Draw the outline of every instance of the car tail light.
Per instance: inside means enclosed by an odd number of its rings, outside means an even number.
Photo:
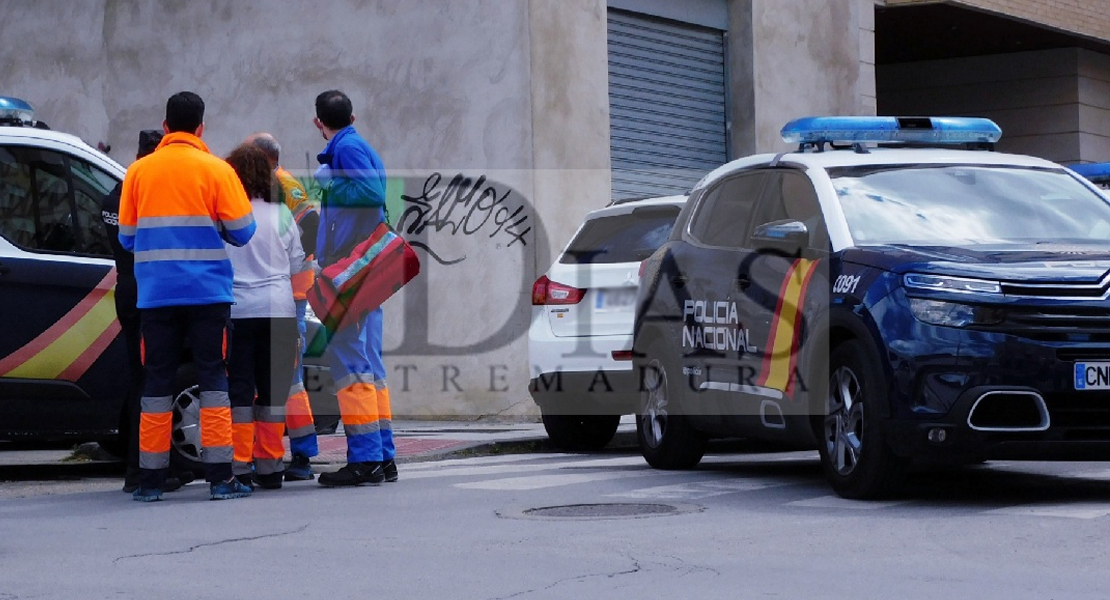
[[[534,282],[532,293],[532,305],[569,305],[576,304],[581,301],[585,294],[586,290],[573,287],[552,281],[545,275]]]
[[[611,352],[612,360],[619,361],[629,361],[633,360],[633,350],[616,350]]]

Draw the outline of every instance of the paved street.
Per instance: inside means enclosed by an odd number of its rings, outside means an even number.
[[[1041,598],[1105,598],[1110,576],[1104,566],[1110,562],[1110,467],[1104,463],[993,463],[956,472],[918,475],[902,497],[886,502],[856,503],[834,497],[825,485],[814,453],[749,453],[712,455],[694,472],[652,471],[633,450],[623,449],[593,455],[519,454],[402,464],[401,481],[375,488],[323,489],[313,482],[297,483],[241,501],[209,502],[204,484],[192,484],[155,505],[136,504],[118,490],[118,479],[92,478],[37,483],[0,483],[0,598],[243,597],[524,598]],[[621,512],[654,513],[640,518],[613,518]],[[4,496],[3,490],[22,485],[21,497]],[[552,516],[534,509],[569,505]]]

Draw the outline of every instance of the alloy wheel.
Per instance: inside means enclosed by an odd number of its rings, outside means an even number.
[[[862,398],[862,390],[858,377],[848,366],[841,366],[831,375],[827,405],[827,416],[824,422],[824,437],[827,450],[837,473],[843,476],[850,475],[858,465],[862,450],[864,416]]]

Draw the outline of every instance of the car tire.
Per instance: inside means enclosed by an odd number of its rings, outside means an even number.
[[[601,450],[612,440],[619,425],[620,415],[573,415],[549,414],[543,413],[542,420],[544,427],[551,441],[557,448],[567,451],[594,451]]]
[[[693,469],[703,457],[707,443],[707,436],[692,426],[688,417],[682,414],[683,397],[682,392],[683,387],[678,381],[675,370],[658,357],[661,352],[649,351],[647,361],[641,365],[641,399],[636,421],[638,442],[642,454],[648,464],[657,469],[670,470]]]
[[[894,492],[904,477],[906,470],[905,461],[893,453],[885,439],[881,419],[881,403],[885,401],[883,394],[888,386],[877,359],[861,341],[851,340],[837,346],[830,355],[828,383],[824,393],[825,398],[824,417],[820,426],[818,443],[820,456],[826,478],[835,492],[842,497],[852,499],[871,499],[886,496]]]

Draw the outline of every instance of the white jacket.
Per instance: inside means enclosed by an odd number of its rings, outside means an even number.
[[[298,229],[288,208],[283,203],[268,203],[255,197],[251,202],[257,228],[250,242],[241,247],[226,245],[234,272],[233,290],[235,301],[231,308],[232,319],[288,317],[296,317],[290,276],[306,268],[305,254],[300,242]]]

